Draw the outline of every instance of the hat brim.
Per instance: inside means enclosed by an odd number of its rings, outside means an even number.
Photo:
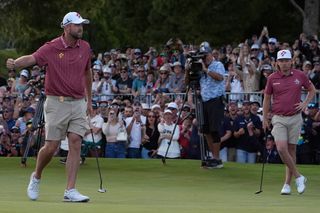
[[[84,19],[82,18],[76,21],[68,22],[67,24],[63,24],[63,22],[61,22],[61,28],[63,28],[68,25],[71,24],[88,24],[91,22],[87,19]]]

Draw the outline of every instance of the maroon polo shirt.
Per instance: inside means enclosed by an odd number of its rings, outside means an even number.
[[[272,95],[272,113],[278,115],[290,116],[296,114],[297,112],[295,108],[295,104],[301,102],[301,93],[302,87],[309,90],[311,83],[304,73],[299,70],[292,69],[287,77],[282,72],[278,71],[270,75],[267,80],[267,84],[265,90],[265,94]]]
[[[35,58],[38,65],[41,66],[46,66],[45,93],[47,95],[72,97],[78,99],[85,97],[85,72],[90,69],[91,63],[91,52],[90,45],[86,41],[79,39],[74,47],[68,46],[64,40],[62,36],[60,36],[45,44],[32,54]]]

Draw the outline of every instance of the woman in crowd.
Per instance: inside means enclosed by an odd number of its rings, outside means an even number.
[[[154,86],[154,90],[158,92],[169,93],[169,89],[170,87],[169,83],[170,77],[169,72],[170,74],[170,67],[166,65],[165,65],[161,67],[159,73],[159,77]]]
[[[115,110],[114,109],[110,109],[108,113],[108,122],[103,124],[102,128],[102,132],[104,133],[106,137],[105,156],[107,158],[125,158],[126,142],[127,141],[117,141],[117,137],[119,132],[119,130],[124,128],[122,121],[119,121]]]
[[[145,131],[144,136],[142,140],[142,149],[141,154],[142,158],[146,159],[155,157],[157,152],[158,144],[158,142],[160,134],[158,130],[158,120],[156,115],[153,111],[149,111],[147,115],[147,118]]]

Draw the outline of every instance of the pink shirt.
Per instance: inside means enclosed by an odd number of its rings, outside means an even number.
[[[46,66],[45,93],[47,95],[72,97],[78,99],[85,97],[85,72],[90,69],[91,63],[91,52],[90,45],[86,41],[79,39],[74,47],[71,47],[67,45],[62,36],[60,36],[45,44],[32,54],[35,57],[36,61],[39,66]]]
[[[269,95],[273,95],[272,98],[272,113],[277,115],[281,115],[288,116],[296,114],[295,104],[301,102],[301,93],[302,87],[309,90],[311,83],[304,73],[298,70],[292,69],[289,76],[285,76],[279,71],[276,72],[270,75],[267,80],[267,84],[265,90],[265,94]]]

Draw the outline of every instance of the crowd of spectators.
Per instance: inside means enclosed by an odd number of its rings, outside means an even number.
[[[138,48],[112,49],[103,53],[92,54],[92,72],[93,114],[89,116],[90,124],[94,137],[94,143],[89,130],[83,139],[82,152],[82,158],[95,155],[94,149],[97,148],[99,156],[114,158],[157,158],[165,155],[169,141],[172,140],[167,157],[174,158],[200,159],[199,136],[192,90],[186,95],[185,65],[190,55],[195,54],[198,48],[194,45],[185,45],[178,39],[170,39],[164,47],[159,49],[151,47],[145,52]],[[245,163],[253,163],[261,160],[265,153],[268,163],[281,163],[270,129],[265,134],[262,129],[261,118],[261,107],[263,92],[268,76],[277,70],[276,65],[276,52],[281,49],[289,49],[293,56],[293,68],[298,69],[305,73],[314,84],[318,91],[320,87],[320,53],[319,42],[316,36],[307,36],[302,33],[299,38],[291,43],[279,41],[274,37],[269,36],[268,28],[264,27],[259,36],[255,35],[239,44],[228,44],[219,48],[213,48],[214,57],[223,63],[227,71],[225,77],[227,95],[224,124],[221,130],[221,157],[223,161],[235,161]],[[19,71],[8,70],[8,78],[0,78],[0,100],[1,104],[0,125],[0,156],[21,156],[28,142],[35,143],[38,130],[33,131],[32,122],[43,88],[44,68],[37,66]],[[307,111],[303,112],[304,120],[298,147],[297,158],[298,163],[320,163],[320,123],[319,100],[315,99],[308,107]],[[30,148],[29,156],[36,154],[36,148]],[[62,147],[58,155],[68,148]],[[186,102],[182,108],[184,96]],[[178,127],[173,127],[177,121]],[[272,118],[271,112],[267,117]],[[180,109],[182,115],[178,117]]]

